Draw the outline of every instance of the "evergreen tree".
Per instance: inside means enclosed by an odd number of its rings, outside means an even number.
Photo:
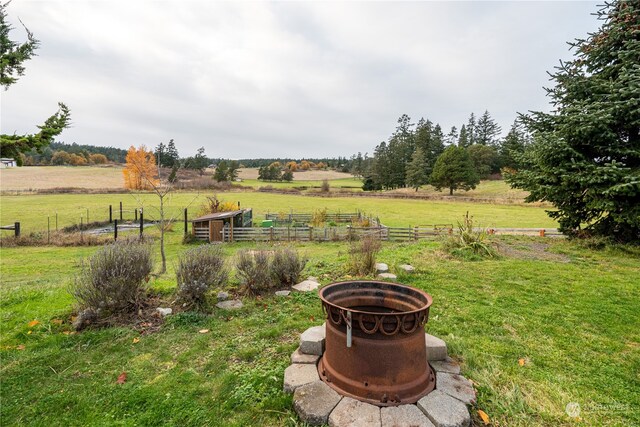
[[[447,134],[446,139],[446,144],[449,145],[454,145],[458,143],[459,135],[456,126],[452,126],[452,127],[449,133]]]
[[[236,180],[238,176],[239,162],[235,160],[233,160],[228,163],[228,167],[227,176],[228,181],[232,182]]]
[[[480,179],[487,179],[491,173],[499,172],[499,156],[495,147],[489,145],[475,144],[466,148],[472,161],[476,173]]]
[[[487,109],[485,111],[478,121],[476,126],[475,133],[475,143],[483,145],[497,145],[498,137],[502,131],[500,126],[496,123],[490,115]]]
[[[167,146],[166,152],[167,162],[166,164],[168,167],[172,167],[180,162],[179,154],[177,150],[173,139],[170,139],[170,140]]]
[[[506,175],[511,186],[529,191],[528,201],[549,201],[557,208],[548,212],[551,217],[557,219],[563,232],[578,233],[583,227],[595,235],[614,236],[621,240],[640,242],[640,69],[640,59],[640,1],[614,1],[605,5],[597,14],[603,22],[601,28],[586,39],[579,39],[572,43],[574,59],[562,63],[551,76],[556,85],[547,91],[555,110],[551,113],[535,112],[523,117],[526,125],[533,134],[534,142],[526,152],[522,170]]]
[[[466,126],[463,124],[460,130],[458,141],[458,146],[462,148],[465,148],[469,146],[469,139],[467,133]]]
[[[424,185],[428,183],[427,165],[422,148],[418,147],[413,154],[411,162],[407,166],[406,174],[407,172],[406,180],[407,186],[413,187],[417,192],[421,185]]]
[[[390,170],[391,168],[391,164],[389,160],[389,151],[385,142],[381,142],[374,150],[374,157],[370,171],[370,178],[372,179],[373,183],[372,187],[387,188],[391,188],[392,183]]]
[[[473,145],[473,144],[477,143],[477,133],[475,113],[471,113],[466,126],[467,142],[467,146]]]
[[[448,188],[451,196],[455,190],[462,189],[466,191],[473,189],[479,183],[479,179],[476,173],[472,162],[467,151],[462,148],[454,146],[449,146],[437,160],[430,178],[430,182],[439,192],[444,188]]]
[[[228,181],[228,166],[226,161],[224,160],[223,160],[218,163],[213,176],[213,179],[217,181],[217,182],[221,182]]]
[[[156,148],[154,152],[155,158],[156,158],[156,162],[160,167],[164,166],[163,162],[165,161],[166,153],[166,146],[161,141]]]
[[[9,39],[9,33],[14,28],[6,21],[7,15],[5,9],[10,2],[0,3],[0,84],[7,90],[13,84],[17,82],[19,76],[24,75],[24,67],[23,63],[31,58],[39,46],[39,41],[35,39],[32,33],[25,27],[27,34],[27,41],[21,44]],[[70,111],[64,103],[58,103],[59,109],[55,114],[45,120],[44,124],[39,126],[40,132],[32,135],[12,135],[4,134],[0,135],[0,153],[2,157],[14,158],[18,164],[22,164],[22,154],[32,151],[40,152],[53,141],[54,137],[60,134],[70,124]]]
[[[520,120],[516,119],[512,125],[508,133],[500,146],[499,153],[501,167],[517,170],[521,168],[522,164],[521,158],[524,153],[526,148],[529,143],[529,137]]]

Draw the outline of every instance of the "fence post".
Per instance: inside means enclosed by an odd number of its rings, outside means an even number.
[[[313,241],[313,226],[309,226],[309,240],[310,242]]]
[[[55,221],[56,227],[56,231],[58,231],[58,212],[56,211]]]
[[[87,226],[88,226],[90,222],[89,214],[89,210],[87,207],[86,211],[87,215],[87,222],[86,220]]]
[[[14,225],[14,233],[15,237],[19,237],[20,235],[20,222],[15,222]]]
[[[112,209],[112,205],[109,205],[109,223],[112,223],[113,221]]]
[[[134,209],[134,222],[137,222],[138,220],[138,209]]]
[[[81,215],[80,220],[80,238],[81,244],[83,241],[83,231],[82,233],[83,227],[83,219]]]
[[[120,202],[120,213],[119,218],[120,216],[120,221],[124,220],[123,219],[123,209],[122,202]]]
[[[540,237],[545,237],[545,229],[540,229],[539,234]]]
[[[272,242],[274,238],[274,233],[273,226],[271,226],[270,229],[270,242]]]
[[[351,225],[347,225],[347,238],[350,242],[351,241],[353,240],[352,233],[352,229]]]
[[[117,241],[118,233],[118,219],[114,220],[114,241]]]
[[[188,233],[188,212],[186,207],[184,210],[184,235],[186,236]]]
[[[50,217],[48,214],[47,219],[47,244],[50,244]]]
[[[418,241],[418,228],[416,225],[414,228],[414,240]]]
[[[139,230],[140,238],[142,238],[143,234],[144,227],[143,210],[144,209],[140,208],[140,223]]]

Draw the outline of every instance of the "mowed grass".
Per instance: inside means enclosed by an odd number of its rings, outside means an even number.
[[[548,217],[543,207],[535,206],[479,203],[472,202],[351,197],[337,197],[331,198],[296,195],[287,195],[252,192],[218,193],[218,199],[240,203],[242,208],[253,208],[254,221],[264,219],[264,213],[312,212],[325,208],[331,212],[354,212],[358,210],[370,215],[379,217],[384,225],[396,227],[406,227],[448,223],[453,224],[469,211],[479,226],[492,227],[556,227],[557,223]],[[113,205],[114,219],[119,217],[119,202],[123,203],[124,219],[134,219],[134,208],[143,207],[147,219],[158,219],[158,198],[154,194],[144,193],[140,194],[68,194],[1,196],[0,201],[0,224],[7,225],[20,220],[24,232],[47,231],[48,216],[51,229],[55,229],[55,218],[58,214],[58,228],[80,223],[80,217],[86,223],[88,210],[90,221],[108,221],[109,205]],[[189,218],[197,217],[208,193],[176,193],[170,195],[165,205],[171,217],[182,220],[184,207],[188,208]]]
[[[207,316],[186,313],[170,316],[158,332],[143,335],[127,327],[109,328],[68,335],[73,302],[66,290],[77,271],[77,261],[97,248],[19,248],[1,248],[2,297],[0,301],[1,417],[3,425],[55,426],[78,425],[286,426],[300,423],[292,409],[291,397],[282,392],[283,372],[303,330],[323,322],[319,298],[313,294],[296,294],[284,300],[269,296],[258,299],[242,298],[246,306],[236,313],[215,309]],[[448,341],[450,355],[462,363],[462,374],[474,381],[479,401],[472,410],[478,426],[477,409],[485,411],[496,426],[630,426],[640,424],[640,268],[640,254],[637,248],[613,248],[595,251],[565,240],[503,237],[501,241],[525,249],[534,245],[549,244],[548,251],[557,255],[558,261],[506,258],[474,262],[450,259],[439,252],[440,243],[385,244],[379,258],[393,267],[408,262],[417,268],[415,275],[399,275],[400,281],[428,291],[434,300],[426,330]],[[319,277],[323,285],[346,277],[347,245],[339,243],[297,245],[310,259],[304,274]],[[168,234],[169,272],[148,284],[170,304],[175,286],[174,268],[178,254],[186,249],[177,230]],[[580,421],[569,417],[564,410],[569,401],[581,404]],[[240,248],[254,245],[224,245],[229,258]],[[126,384],[115,384],[120,373],[127,372]],[[229,289],[233,292],[239,284],[232,278]],[[29,328],[32,319],[41,323]]]
[[[25,191],[45,189],[63,188],[110,189],[116,189],[123,188],[123,181],[122,166],[116,165],[102,166],[34,166],[0,169],[0,191]]]
[[[312,189],[320,189],[323,184],[323,180],[296,180],[289,182],[277,182],[261,181],[257,179],[244,179],[241,183],[241,185],[256,189],[270,186],[274,188],[295,188],[303,190]],[[353,177],[351,178],[343,178],[328,180],[330,189],[349,189],[353,191],[362,191],[362,181],[357,178]]]

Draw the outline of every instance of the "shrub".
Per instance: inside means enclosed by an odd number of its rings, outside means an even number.
[[[298,252],[294,249],[287,247],[283,248],[279,248],[273,255],[271,269],[272,275],[276,283],[283,285],[290,286],[299,283],[300,275],[307,263],[307,259],[299,256]]]
[[[218,246],[210,245],[203,245],[186,251],[179,257],[179,264],[176,269],[176,273],[178,288],[178,299],[189,306],[205,307],[206,303],[206,294],[213,287],[221,286],[228,279],[228,271],[225,265],[222,249]]]
[[[456,234],[447,238],[443,245],[446,250],[455,255],[465,257],[469,255],[493,257],[498,256],[495,250],[489,243],[485,241],[488,235],[486,229],[482,228],[475,229],[473,219],[467,212],[462,221],[457,222],[458,229]]]
[[[321,186],[321,191],[326,193],[330,191],[330,184],[328,180],[329,179],[323,179]]]
[[[328,215],[326,207],[322,209],[319,209],[314,212],[311,217],[310,224],[315,227],[319,227],[323,225],[327,220]]]
[[[236,265],[237,273],[241,280],[244,287],[245,292],[253,295],[262,293],[274,289],[279,284],[274,280],[271,268],[271,260],[272,256],[270,252],[266,251],[244,250],[238,251]]]
[[[153,261],[150,246],[135,240],[123,240],[106,245],[81,264],[79,273],[72,288],[71,293],[78,303],[80,309],[89,312],[95,313],[98,318],[103,318],[112,315],[123,314],[135,312],[142,306],[145,289],[144,285],[153,268]]]
[[[368,235],[359,240],[351,243],[349,255],[349,270],[352,275],[359,276],[366,276],[374,273],[375,271],[376,257],[381,248],[381,243],[377,235]]]
[[[238,209],[237,203],[228,201],[222,201],[217,198],[215,194],[211,197],[207,196],[206,200],[201,207],[200,214],[203,215],[214,213],[233,211]]]

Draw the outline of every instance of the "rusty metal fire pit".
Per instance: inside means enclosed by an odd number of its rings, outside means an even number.
[[[435,388],[435,376],[427,361],[424,326],[428,319],[429,308],[432,302],[432,297],[423,291],[400,284],[376,281],[349,281],[328,285],[319,292],[326,319],[326,349],[318,364],[318,371],[321,379],[340,394],[379,406],[394,406],[402,404],[415,403]]]

